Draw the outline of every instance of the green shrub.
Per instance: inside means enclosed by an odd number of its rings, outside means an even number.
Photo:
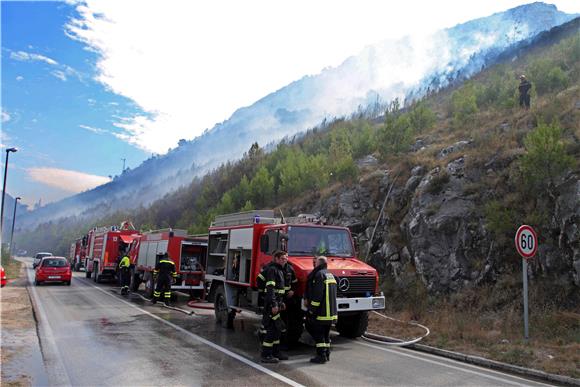
[[[566,150],[562,138],[562,131],[559,125],[555,122],[550,125],[540,122],[537,128],[525,137],[524,142],[527,153],[521,157],[520,164],[521,170],[526,186],[538,192],[554,185],[556,180],[562,176],[565,172],[575,164],[575,159],[566,154]]]
[[[413,133],[413,129],[411,126],[411,121],[408,114],[402,114],[395,117],[387,117],[385,123],[377,132],[377,143],[378,149],[382,156],[385,157],[389,155],[396,154],[407,151],[411,144]]]
[[[468,82],[464,86],[452,93],[451,100],[451,105],[452,125],[454,129],[457,129],[465,126],[471,117],[478,112],[476,93],[476,87],[472,82]]]

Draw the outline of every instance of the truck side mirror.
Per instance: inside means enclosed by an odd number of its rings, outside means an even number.
[[[268,253],[269,247],[269,239],[267,235],[262,235],[260,238],[260,251],[263,253]]]

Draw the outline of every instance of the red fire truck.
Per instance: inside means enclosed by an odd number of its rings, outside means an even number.
[[[72,271],[80,271],[80,268],[84,267],[85,260],[86,254],[87,240],[88,240],[86,235],[85,237],[77,239],[74,243],[71,244],[69,255],[69,260],[71,267]]]
[[[214,302],[216,321],[224,326],[232,326],[236,309],[258,310],[258,295],[256,279],[263,265],[271,261],[273,252],[279,249],[287,250],[289,261],[293,266],[299,283],[297,294],[301,298],[305,290],[307,276],[313,270],[312,257],[323,253],[328,259],[328,270],[337,277],[338,289],[338,308],[339,316],[336,329],[343,335],[349,337],[358,337],[364,333],[368,324],[368,311],[385,309],[385,298],[379,291],[377,270],[357,259],[351,234],[347,228],[323,225],[313,216],[305,215],[287,219],[275,218],[273,210],[262,210],[217,216],[209,230],[207,261],[202,263],[206,268],[206,286],[209,290],[208,299]],[[297,341],[303,330],[303,312],[299,305],[287,315],[293,319],[288,324],[289,341]],[[282,236],[288,239],[287,244]]]
[[[204,298],[204,286],[203,282],[204,268],[201,262],[205,260],[207,248],[207,236],[189,236],[185,230],[164,229],[146,232],[133,240],[129,254],[132,263],[131,290],[137,291],[141,283],[145,283],[145,296],[152,297],[156,280],[153,276],[153,271],[156,265],[158,254],[168,253],[168,257],[174,261],[177,274],[176,282],[171,286],[173,290],[187,291],[193,296]]]
[[[134,239],[140,235],[130,222],[122,222],[120,227],[116,226],[96,228],[90,231],[87,236],[87,251],[85,259],[86,278],[92,278],[97,283],[106,278],[112,280],[116,279],[117,265],[117,261],[122,254],[128,251],[130,246]]]

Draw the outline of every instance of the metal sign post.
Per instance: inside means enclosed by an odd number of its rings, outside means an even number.
[[[524,320],[524,336],[526,343],[529,338],[528,309],[528,282],[527,271],[528,265],[527,260],[533,258],[537,251],[538,243],[537,235],[533,229],[533,228],[527,225],[521,225],[516,233],[515,240],[516,248],[518,252],[522,257],[523,296]]]

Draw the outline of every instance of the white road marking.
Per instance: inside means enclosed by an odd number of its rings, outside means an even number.
[[[49,354],[50,367],[46,367],[47,371],[51,376],[52,382],[56,385],[62,385],[73,386],[66,370],[65,363],[56,343],[55,337],[48,320],[46,312],[38,294],[33,280],[31,276],[28,264],[25,263],[27,272],[27,276],[29,283],[28,289],[30,290],[36,306],[40,324],[40,330],[43,334],[42,335],[44,345],[43,347]]]
[[[119,298],[95,285],[89,284],[91,286],[105,294],[114,298],[119,301],[124,303],[129,306],[140,311],[157,320],[193,338],[198,341],[211,347],[253,368],[294,387],[306,387],[299,383],[280,374],[270,370],[244,357],[233,352],[187,330],[177,325],[163,319],[129,302]]]
[[[428,359],[399,351],[381,347],[374,345],[357,341],[353,341],[360,345],[376,349],[397,355],[404,356],[438,365],[484,377],[496,381],[514,385],[529,385],[529,383],[535,383],[542,385],[548,386],[550,385],[511,375],[507,375],[509,378],[522,380],[523,384],[514,382],[505,378],[497,377],[485,373],[470,369],[456,366],[440,361]],[[484,371],[497,374],[501,376],[506,375],[494,370],[478,367],[478,366],[466,363],[465,365],[474,368],[480,369]],[[429,356],[437,358],[434,354]]]

